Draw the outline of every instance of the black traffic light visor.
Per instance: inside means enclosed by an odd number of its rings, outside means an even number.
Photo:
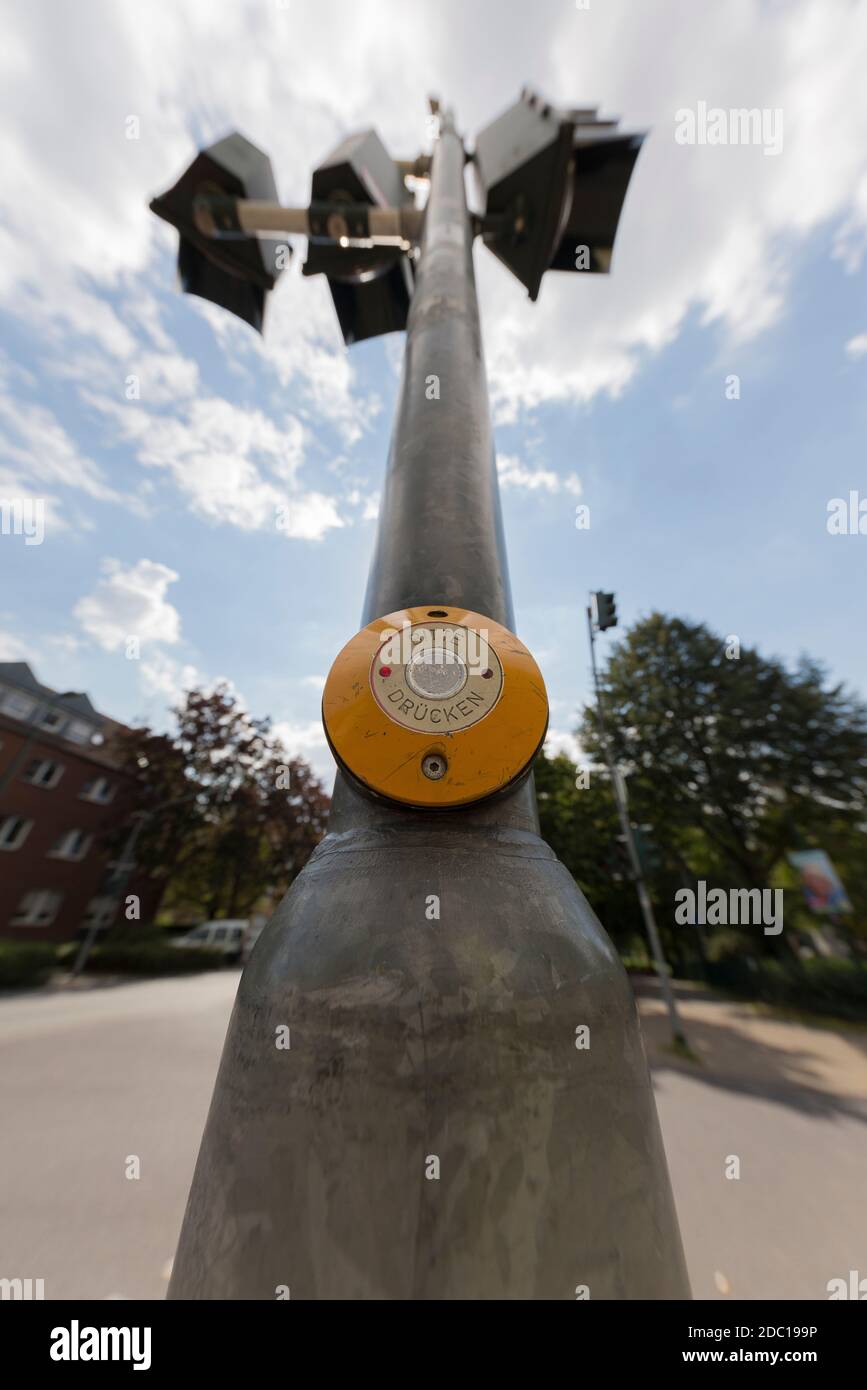
[[[593,109],[559,109],[526,90],[515,104],[477,135],[474,166],[484,203],[483,237],[489,248],[523,283],[535,301],[546,269],[608,272],[620,211],[643,136],[616,132],[616,121],[598,119]],[[580,247],[587,247],[587,256],[578,255]]]
[[[253,198],[276,202],[277,192],[270,161],[266,155],[237,131],[200,152],[172,187],[149,203],[151,210],[179,232],[178,272],[183,290],[222,306],[261,332],[266,294],[272,289],[283,266],[278,260],[278,244],[247,234],[226,241],[208,236],[195,221],[196,202],[204,197],[219,201]]]

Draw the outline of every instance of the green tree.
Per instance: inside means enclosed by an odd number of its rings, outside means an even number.
[[[329,802],[322,786],[305,762],[289,757],[266,720],[254,719],[242,708],[228,687],[222,684],[209,693],[194,689],[174,712],[178,731],[171,737],[145,728],[131,729],[121,739],[127,766],[135,771],[139,787],[139,807],[149,814],[137,846],[137,861],[163,883],[165,907],[209,917],[243,915],[282,896],[324,833]]]
[[[627,856],[621,840],[616,808],[607,775],[596,771],[581,779],[588,784],[577,787],[578,769],[564,753],[551,758],[541,753],[533,767],[542,835],[578,883],[606,930],[621,950],[626,951],[643,931],[634,885],[630,879]]]
[[[655,613],[634,626],[612,652],[600,678],[615,757],[628,775],[633,816],[652,825],[654,840],[689,867],[689,842],[697,830],[706,844],[705,864],[716,862],[732,882],[764,888],[788,849],[821,837],[831,821],[841,820],[853,830],[867,814],[867,708],[839,685],[829,685],[822,667],[804,656],[793,670],[746,647],[735,660],[727,652],[726,640],[705,627]],[[580,732],[581,742],[595,760],[603,757],[593,708],[586,709]]]
[[[543,753],[537,760],[534,771],[542,835],[574,877],[621,954],[646,956],[649,950],[645,925],[631,873],[607,768],[584,769],[577,787],[578,769],[563,753],[550,759]],[[688,967],[694,974],[701,954],[701,943],[696,934],[673,924],[674,894],[678,888],[692,885],[693,875],[684,856],[696,847],[679,846],[675,840],[660,844],[651,827],[636,826],[637,838],[648,888],[652,898],[665,957],[678,972]]]

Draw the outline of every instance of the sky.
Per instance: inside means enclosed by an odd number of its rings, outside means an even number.
[[[648,131],[622,214],[611,275],[548,274],[537,304],[482,245],[476,263],[517,628],[543,669],[551,701],[550,748],[577,751],[572,734],[591,689],[584,614],[588,589],[614,589],[622,626],[656,610],[688,618],[790,663],[806,651],[867,697],[864,586],[867,534],[832,534],[827,524],[833,499],[867,499],[867,4],[854,0],[643,0],[472,0],[182,0],[144,5],[128,0],[0,0],[0,501],[45,500],[44,536],[37,545],[7,521],[0,532],[0,660],[28,660],[42,683],[85,691],[104,714],[165,729],[184,688],[227,679],[254,716],[270,716],[289,750],[332,778],[318,709],[329,664],[358,627],[401,363],[402,334],[344,349],[325,280],[301,277],[304,239],[269,301],[265,335],[176,289],[174,233],[147,209],[203,146],[237,128],[271,156],[282,201],[306,204],[311,171],[348,132],[375,126],[395,158],[430,149],[427,94],[451,103],[467,143],[528,84],[559,105],[598,107],[630,130]],[[703,110],[758,109],[767,115],[761,140],[698,140]],[[589,508],[589,527],[576,528],[576,506]]]

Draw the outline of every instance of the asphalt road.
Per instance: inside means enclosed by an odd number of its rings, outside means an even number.
[[[239,973],[234,971],[76,992],[6,996],[0,1006],[0,1277],[44,1278],[46,1298],[162,1298]],[[694,1294],[699,1299],[827,1298],[827,1281],[867,1267],[867,1031],[815,1028],[761,1017],[751,1008],[680,989],[684,1019],[699,1063],[681,1062],[666,1051],[666,1021],[651,988],[640,1004]],[[740,1179],[726,1178],[732,1155],[740,1160]],[[133,1157],[141,1161],[138,1179],[126,1177]]]

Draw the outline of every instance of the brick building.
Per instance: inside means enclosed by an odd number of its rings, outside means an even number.
[[[135,781],[120,769],[112,744],[123,725],[97,712],[85,693],[53,691],[41,685],[24,662],[0,663],[0,938],[33,941],[74,941],[92,925],[104,930],[121,919],[122,898],[133,892],[141,898],[141,921],[147,921],[157,903],[154,884],[134,871],[129,875],[118,864],[118,850],[110,855],[105,841],[120,828],[134,825]]]

